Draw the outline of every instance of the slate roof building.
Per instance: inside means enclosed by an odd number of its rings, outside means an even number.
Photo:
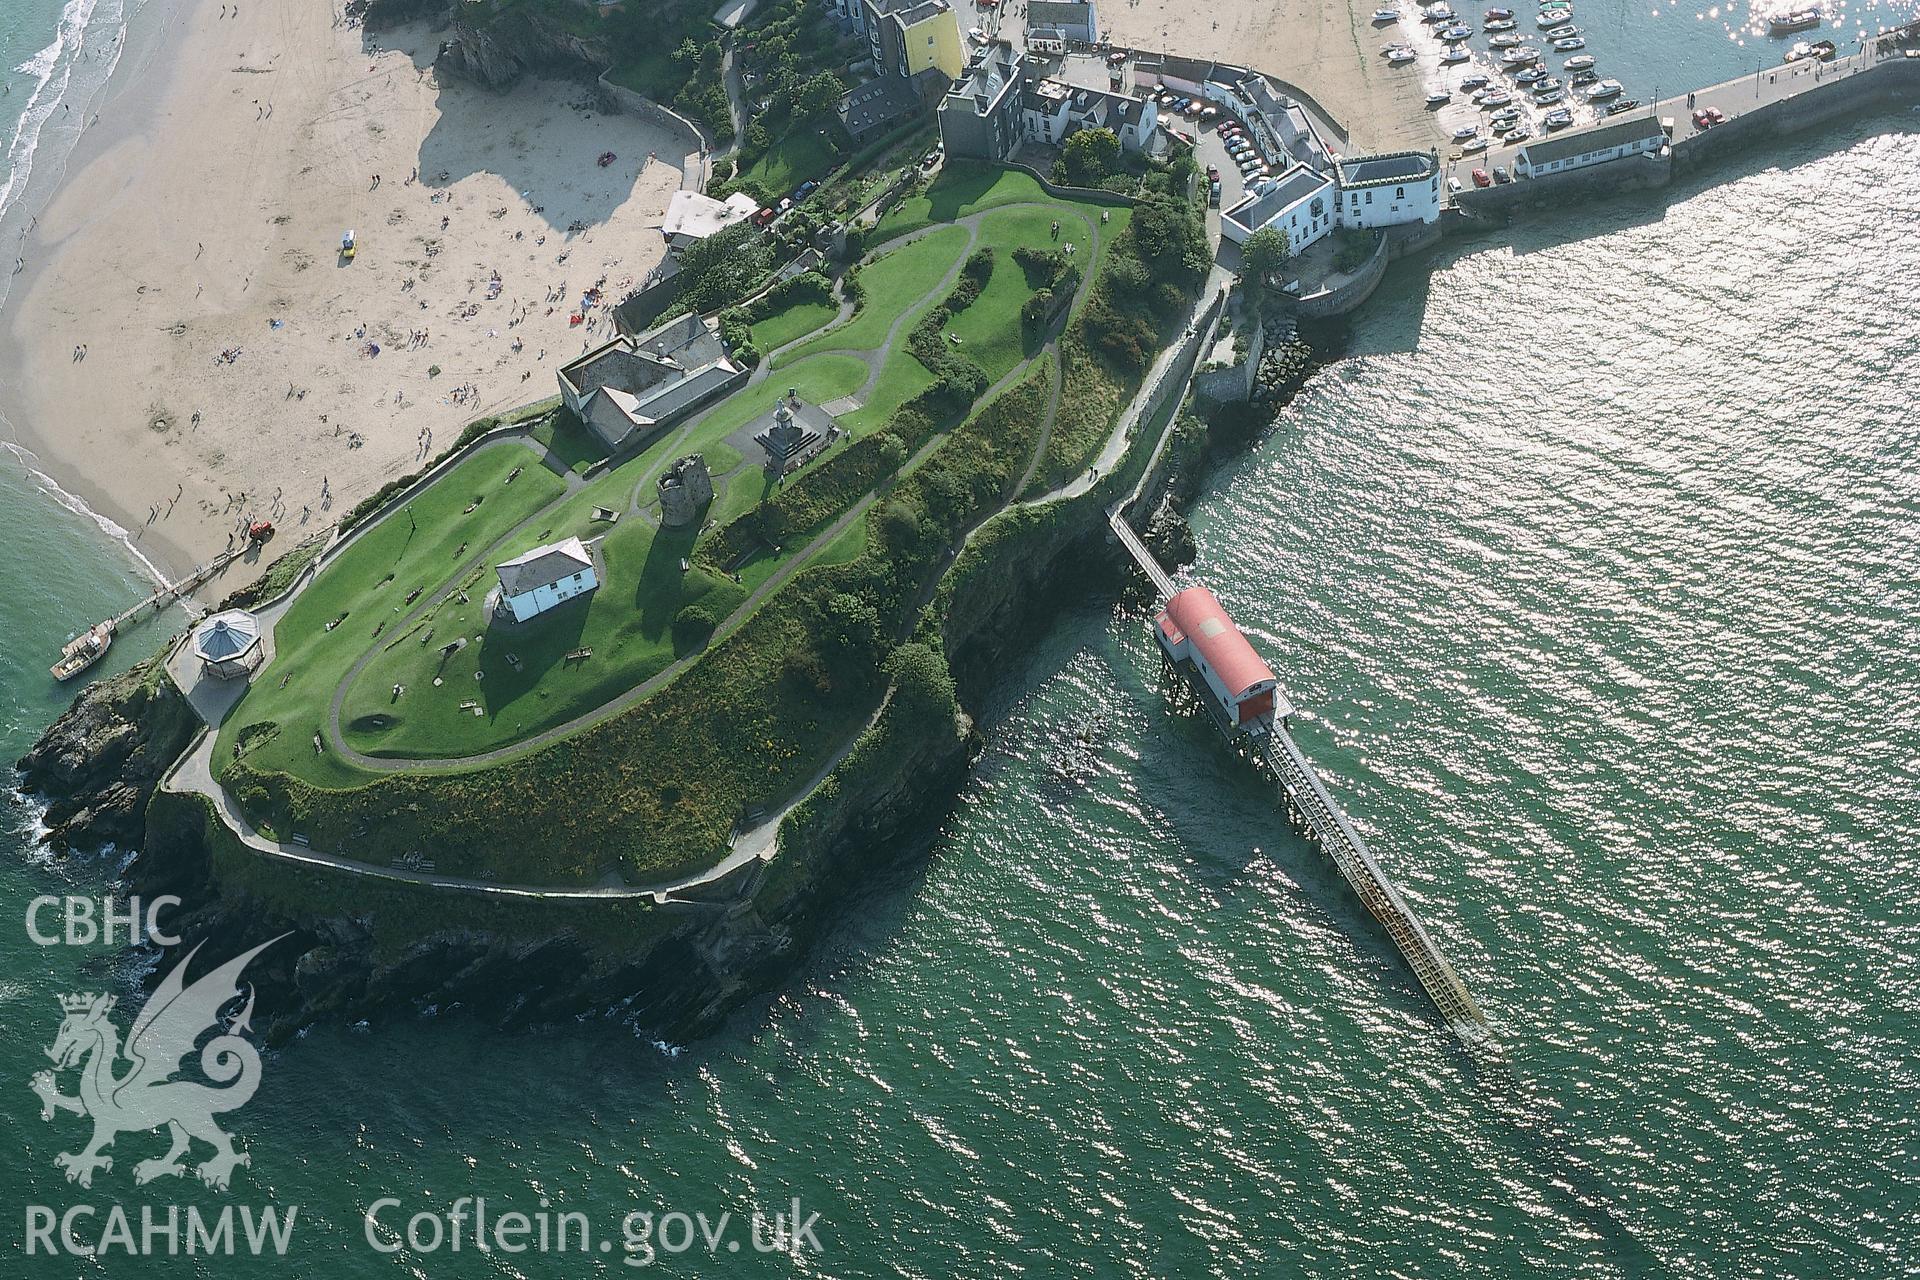
[[[1026,81],[1020,57],[1005,40],[989,44],[965,76],[955,80],[939,108],[938,115],[942,142],[948,155],[1002,162],[1016,154],[1022,140],[1022,94]]]
[[[258,620],[247,611],[235,609],[215,614],[202,621],[193,631],[192,646],[194,655],[200,662],[204,674],[219,679],[247,678],[264,661],[264,649]]]
[[[1091,0],[1030,0],[1025,15],[1028,28],[1050,28],[1058,31],[1065,40],[1096,45],[1101,38],[1095,3]]]
[[[1514,167],[1518,176],[1533,177],[1576,169],[1641,154],[1656,154],[1669,142],[1664,126],[1657,118],[1636,117],[1597,127],[1530,140],[1515,154]]]
[[[540,546],[496,566],[501,588],[501,606],[520,624],[566,601],[595,590],[598,582],[591,555],[579,537],[570,537],[562,541]]]
[[[557,371],[564,402],[611,452],[637,446],[748,381],[748,372],[732,362],[712,325],[699,315],[687,314],[638,337],[623,336],[590,351]]]

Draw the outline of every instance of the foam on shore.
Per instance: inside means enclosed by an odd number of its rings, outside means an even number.
[[[34,464],[37,460],[31,451],[13,442],[0,440],[0,447],[12,455],[33,480],[36,487],[64,507],[91,522],[111,540],[122,546],[133,560],[160,586],[171,586],[170,581],[160,567],[140,550],[130,533],[118,523],[96,511],[81,498],[63,487],[49,475]],[[11,429],[4,416],[0,414],[0,425]]]

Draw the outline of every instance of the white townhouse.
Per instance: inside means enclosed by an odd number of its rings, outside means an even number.
[[[503,604],[516,622],[524,622],[569,600],[595,590],[598,584],[591,555],[578,537],[570,537],[562,541],[537,547],[497,566]]]

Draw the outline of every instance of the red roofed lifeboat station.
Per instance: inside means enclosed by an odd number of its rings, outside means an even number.
[[[1276,719],[1290,716],[1293,710],[1275,677],[1208,588],[1196,585],[1172,594],[1155,620],[1155,633],[1167,657],[1176,667],[1189,671],[1211,696],[1207,701],[1218,725],[1231,737],[1242,733],[1261,738],[1272,732]]]

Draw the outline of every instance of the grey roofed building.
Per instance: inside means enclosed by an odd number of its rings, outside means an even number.
[[[1025,15],[1028,28],[1038,27],[1058,29],[1066,40],[1091,44],[1100,42],[1100,34],[1095,3],[1091,0],[1030,0]]]
[[[1316,191],[1328,187],[1327,178],[1303,166],[1297,166],[1275,181],[1270,189],[1236,206],[1225,214],[1250,229],[1259,229],[1284,209]]]
[[[577,536],[562,541],[534,548],[520,556],[498,564],[497,570],[504,593],[509,597],[522,595],[562,581],[581,571],[592,567],[591,555]]]
[[[1344,191],[1425,181],[1438,172],[1438,159],[1433,153],[1410,151],[1340,160],[1338,164],[1339,183]]]
[[[909,78],[882,76],[858,86],[844,94],[837,110],[840,122],[854,141],[858,143],[908,119],[938,99],[948,84],[948,78],[937,68],[927,68]]]
[[[1667,140],[1664,127],[1658,117],[1636,117],[1592,128],[1529,141],[1520,150],[1526,164],[1536,170],[1546,165],[1612,151],[1624,154],[1647,149],[1646,144],[1657,140],[1663,143]]]
[[[1108,90],[1078,85],[1052,78],[1028,83],[1021,98],[1027,140],[1058,146],[1080,129],[1105,128],[1113,131],[1126,151],[1139,151],[1151,146],[1159,108],[1150,100]]]
[[[1005,162],[1017,151],[1021,140],[1020,116],[1025,77],[1021,58],[1007,41],[997,41],[987,46],[966,76],[953,82],[938,111],[942,143],[949,155]]]
[[[238,657],[260,641],[259,623],[249,614],[240,610],[230,610],[205,621],[196,631],[194,637],[194,651],[203,661],[218,662]]]
[[[689,313],[638,337],[620,337],[579,357],[557,371],[564,402],[612,450],[618,450],[667,427],[747,381],[748,373],[731,361],[721,340],[703,317]]]

